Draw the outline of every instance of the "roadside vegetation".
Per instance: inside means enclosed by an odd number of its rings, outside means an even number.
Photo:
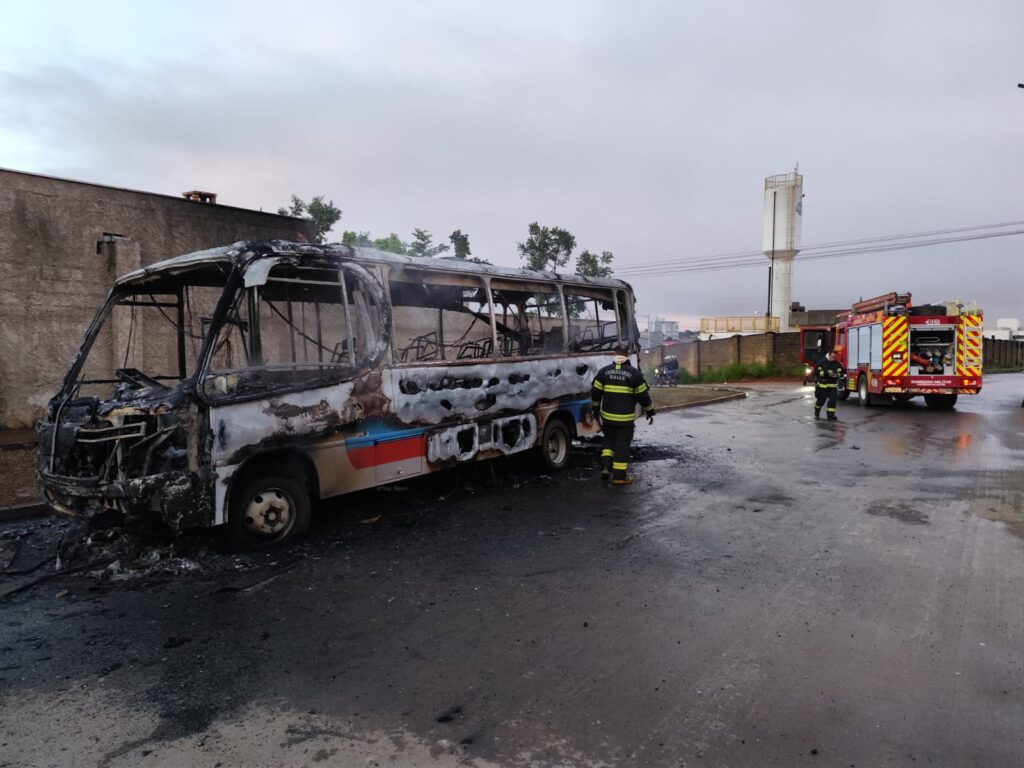
[[[735,363],[720,367],[706,370],[699,375],[695,375],[684,369],[680,369],[677,374],[677,383],[681,385],[708,383],[724,383],[764,379],[802,379],[805,367],[800,363],[788,366],[780,366],[774,362],[746,364]],[[644,372],[648,381],[653,384],[655,378],[653,370],[649,370]]]

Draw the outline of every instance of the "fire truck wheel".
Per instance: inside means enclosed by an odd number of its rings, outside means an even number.
[[[867,377],[863,374],[861,374],[858,381],[858,394],[860,405],[863,407],[870,407],[872,404],[872,397],[868,387]]]
[[[837,394],[839,400],[848,400],[850,393],[849,389],[842,385]]]
[[[924,395],[926,405],[929,409],[938,410],[951,410],[955,405],[957,398],[957,394],[947,395],[936,395]]]
[[[311,510],[309,494],[302,480],[293,476],[269,472],[263,475],[251,477],[241,483],[232,493],[228,520],[222,531],[223,542],[228,549],[235,551],[252,551],[270,548],[298,537],[307,529],[310,520]]]
[[[557,471],[563,469],[568,465],[571,453],[571,438],[569,430],[564,421],[559,418],[549,418],[545,424],[539,448],[539,457],[542,467],[548,471]]]

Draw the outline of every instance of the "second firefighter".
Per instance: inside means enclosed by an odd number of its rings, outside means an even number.
[[[827,402],[827,419],[836,420],[836,408],[839,382],[844,372],[844,368],[835,358],[834,351],[828,350],[823,358],[816,367],[815,374],[815,418],[820,418],[820,412],[823,405]]]
[[[642,407],[649,422],[653,421],[654,411],[648,385],[641,372],[630,364],[625,348],[617,347],[612,363],[599,370],[593,382],[591,395],[593,411],[602,428],[603,438],[601,457],[601,474],[603,480],[610,475],[612,484],[627,485],[634,481],[628,471],[630,447],[633,436],[637,403]]]

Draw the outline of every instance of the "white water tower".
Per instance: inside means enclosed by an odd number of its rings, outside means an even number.
[[[769,316],[779,318],[779,332],[789,331],[792,278],[792,262],[799,250],[802,210],[802,175],[795,171],[790,173],[766,177],[765,182],[765,194],[763,251],[771,260],[769,296]]]

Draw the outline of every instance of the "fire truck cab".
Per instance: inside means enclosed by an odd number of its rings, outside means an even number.
[[[854,304],[846,319],[837,324],[834,335],[834,350],[847,371],[847,383],[840,396],[845,398],[856,391],[861,405],[866,407],[883,398],[907,401],[921,394],[929,408],[944,410],[954,407],[959,395],[979,394],[982,386],[982,311],[953,302],[913,306],[910,293],[898,294],[894,292]]]

